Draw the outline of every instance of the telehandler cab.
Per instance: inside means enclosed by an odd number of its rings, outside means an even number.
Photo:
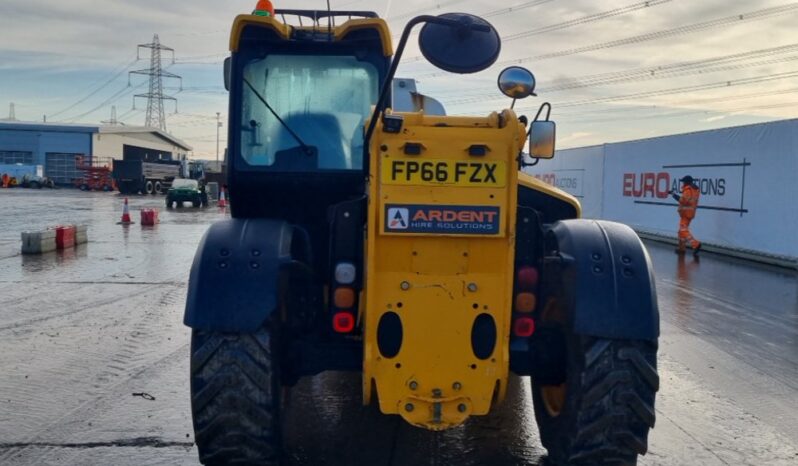
[[[500,35],[484,19],[461,13],[416,17],[406,26],[395,55],[386,23],[372,12],[277,10],[273,14],[237,16],[233,26],[224,79],[230,93],[228,177],[232,219],[212,225],[199,246],[190,275],[185,322],[193,330],[191,354],[191,394],[196,443],[203,464],[277,464],[281,455],[281,395],[303,377],[330,370],[361,371],[363,401],[423,429],[442,430],[462,425],[471,415],[485,415],[505,398],[510,375],[531,376],[534,407],[542,442],[552,463],[576,465],[629,465],[646,452],[648,431],[654,424],[654,400],[658,385],[656,359],[659,319],[650,258],[633,230],[617,223],[581,219],[577,199],[522,172],[530,160],[554,156],[554,123],[548,119],[552,107],[545,103],[529,126],[510,109],[483,117],[434,116],[419,112],[393,112],[389,107],[392,80],[413,26],[423,23],[418,42],[425,58],[443,70],[464,74],[485,70],[498,59]],[[514,100],[534,94],[534,76],[522,68],[510,67],[500,75],[499,89]]]

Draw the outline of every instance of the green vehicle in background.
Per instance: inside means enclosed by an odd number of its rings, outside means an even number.
[[[175,179],[166,194],[166,208],[172,208],[175,206],[182,207],[184,202],[191,202],[194,207],[208,207],[208,196],[204,184],[200,184],[197,180],[191,179]]]

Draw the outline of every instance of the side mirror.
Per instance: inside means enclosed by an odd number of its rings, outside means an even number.
[[[545,159],[550,159],[554,157],[555,150],[556,130],[556,124],[552,121],[535,121],[530,125],[529,136],[529,153],[532,158]]]
[[[428,21],[422,29],[419,35],[419,47],[424,57],[435,66],[446,71],[462,74],[473,73],[488,69],[497,59],[501,49],[501,40],[499,34],[491,24],[482,18],[473,15],[462,13],[449,13],[430,18],[438,21]]]
[[[498,87],[503,94],[513,99],[522,99],[531,96],[538,96],[534,93],[536,82],[534,75],[530,71],[525,68],[516,66],[511,66],[503,70],[498,77]]]
[[[224,82],[225,89],[229,92],[230,91],[231,71],[231,57],[226,57],[223,64]]]

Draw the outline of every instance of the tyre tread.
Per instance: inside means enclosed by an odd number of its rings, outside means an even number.
[[[272,361],[271,342],[269,331],[264,329],[254,334],[227,334],[212,332],[195,331],[192,343],[191,374],[192,378],[192,405],[196,442],[201,463],[213,465],[220,464],[277,464],[279,453],[278,390]]]
[[[649,429],[653,427],[655,418],[654,403],[654,394],[659,385],[656,370],[650,361],[655,361],[656,350],[650,342],[617,340],[595,339],[585,344],[585,368],[582,376],[583,388],[586,392],[580,400],[577,427],[570,445],[568,464],[579,465],[610,464],[635,465],[638,456],[647,453],[647,438]]]

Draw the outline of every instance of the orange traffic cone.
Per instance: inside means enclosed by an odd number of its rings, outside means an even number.
[[[131,219],[129,211],[128,198],[125,198],[124,203],[123,212],[121,220],[118,224],[127,225],[135,223],[131,220]]]
[[[225,196],[225,188],[221,186],[220,190],[220,194],[218,202],[218,206],[221,207],[225,207],[228,205],[227,204]]]

